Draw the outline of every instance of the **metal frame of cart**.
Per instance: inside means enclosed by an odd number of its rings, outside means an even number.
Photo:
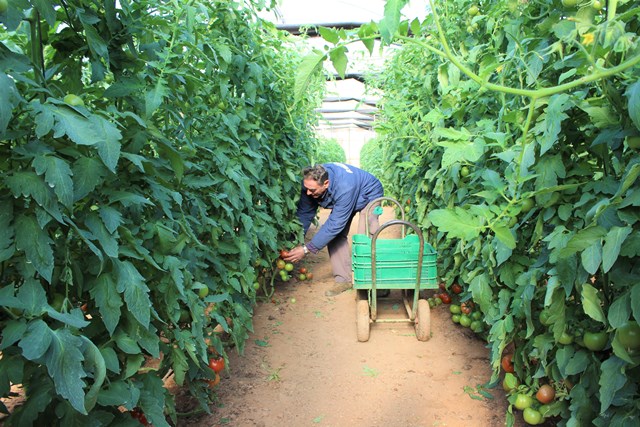
[[[388,197],[381,197],[371,202],[366,211],[366,231],[364,235],[353,235],[352,247],[353,286],[356,291],[356,311],[357,337],[360,342],[368,341],[370,333],[370,324],[375,323],[407,322],[414,323],[417,340],[426,341],[430,338],[430,308],[426,299],[420,298],[420,290],[437,289],[436,252],[430,244],[425,244],[422,232],[413,224],[405,220],[402,205],[395,199]],[[377,290],[386,290],[400,289],[402,301],[407,313],[407,318],[379,318],[377,307]],[[386,200],[395,203],[401,212],[402,218],[384,222],[370,238],[368,221],[370,209]],[[392,226],[402,226],[402,239],[382,239],[378,236],[385,229]],[[406,235],[406,227],[410,227],[416,234]]]

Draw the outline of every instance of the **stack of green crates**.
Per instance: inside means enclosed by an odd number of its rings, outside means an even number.
[[[419,237],[413,233],[401,239],[376,239],[376,289],[415,289],[418,260],[418,255],[420,244]],[[355,289],[372,289],[372,281],[371,238],[365,235],[355,234],[352,241],[352,264]],[[422,270],[420,284],[420,289],[437,289],[436,252],[432,246],[425,242],[424,246]]]

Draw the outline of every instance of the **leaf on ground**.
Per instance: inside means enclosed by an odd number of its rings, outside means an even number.
[[[270,346],[270,345],[266,339],[265,340],[261,340],[257,339],[253,342],[255,342],[255,344],[261,347],[266,347]]]

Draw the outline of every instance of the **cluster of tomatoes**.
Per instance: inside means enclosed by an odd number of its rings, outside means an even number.
[[[538,387],[534,394],[530,388],[521,384],[518,378],[515,374],[515,368],[513,362],[513,354],[509,353],[503,356],[501,360],[501,367],[504,372],[504,376],[502,384],[504,390],[509,396],[509,402],[517,409],[521,411],[525,423],[529,425],[538,425],[544,423],[545,418],[556,415],[563,402],[555,398],[559,396],[564,396],[568,394],[568,384],[554,384],[559,387],[558,391],[552,384],[543,384]]]
[[[221,378],[220,373],[225,367],[225,360],[222,356],[216,356],[209,359],[209,368],[214,371],[215,375],[214,379],[208,379],[204,380],[207,384],[209,389],[214,389],[220,382]]]
[[[294,276],[300,281],[312,280],[314,274],[305,267],[300,267],[297,272],[298,273],[294,272],[295,266],[291,263],[284,261],[283,257],[284,258],[288,256],[288,251],[284,250],[280,250],[280,257],[276,262],[276,266],[279,272],[281,280],[287,282]]]

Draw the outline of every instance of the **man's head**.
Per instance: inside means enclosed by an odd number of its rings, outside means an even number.
[[[303,169],[303,184],[306,190],[307,195],[315,198],[319,198],[323,196],[329,186],[328,173],[324,167],[320,164]]]

